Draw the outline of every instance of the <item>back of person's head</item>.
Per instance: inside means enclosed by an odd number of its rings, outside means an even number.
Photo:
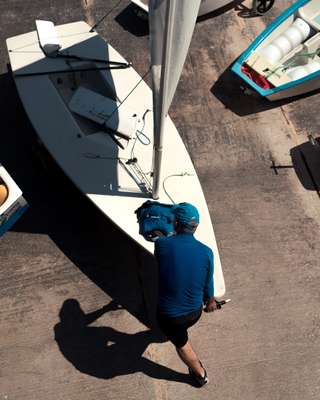
[[[173,213],[175,216],[176,224],[176,228],[177,232],[194,233],[197,228],[200,219],[198,209],[189,203],[181,203],[173,207]]]

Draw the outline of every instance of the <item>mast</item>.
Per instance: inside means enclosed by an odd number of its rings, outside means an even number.
[[[153,174],[153,181],[152,198],[158,199],[161,180],[161,171],[163,144],[163,138],[167,114],[179,81],[192,36],[201,0],[150,0],[149,6],[150,39],[153,92],[154,135]]]
[[[170,17],[172,14],[170,13],[172,4],[170,0],[168,0],[166,6],[166,20],[167,22],[164,33],[164,42],[162,60],[162,65],[160,85],[159,98],[160,99],[158,113],[154,114],[154,138],[153,171],[153,179],[152,196],[155,200],[159,198],[159,191],[161,179],[160,180],[162,158],[163,142],[163,133],[165,121],[167,114],[164,113],[164,94],[167,87],[167,82],[166,75],[168,71],[167,65],[164,61],[167,57],[168,54],[170,54],[168,46],[170,46],[170,41],[172,33],[172,24],[170,24]],[[156,122],[156,117],[158,119]]]

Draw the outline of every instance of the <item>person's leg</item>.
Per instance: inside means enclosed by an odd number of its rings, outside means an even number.
[[[188,340],[186,344],[180,348],[176,348],[178,354],[182,361],[198,375],[204,377],[205,375],[205,371],[191,345],[190,341]]]
[[[188,338],[188,328],[192,326],[200,319],[202,308],[198,312],[194,313],[190,316],[186,316],[179,318],[172,318],[162,315],[158,312],[157,316],[160,329],[164,332],[167,337],[174,345],[180,358],[198,377],[205,378],[206,382],[208,381],[207,379],[206,372],[194,351]]]

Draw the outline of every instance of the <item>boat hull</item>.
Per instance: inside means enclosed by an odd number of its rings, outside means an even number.
[[[81,66],[81,62],[71,65],[63,59],[45,57],[39,46],[36,31],[7,39],[11,66],[18,91],[27,113],[40,139],[62,169],[84,195],[90,199],[100,211],[148,252],[153,253],[154,244],[145,240],[139,233],[135,210],[150,198],[148,183],[151,179],[150,172],[152,164],[153,140],[152,92],[148,86],[132,68],[92,71],[95,67],[101,67],[101,63],[91,63],[91,71],[75,72]],[[163,150],[163,170],[160,178],[162,182],[159,201],[165,203],[171,203],[171,199],[177,203],[186,201],[194,204],[200,210],[201,222],[196,233],[196,237],[213,249],[215,260],[215,293],[219,298],[226,292],[219,254],[210,216],[200,183],[189,155],[171,119],[168,116],[165,127]],[[119,103],[123,102],[144,119],[136,138],[131,139],[127,147],[123,150],[101,129],[88,129],[68,107],[68,101],[76,86],[87,84],[101,91],[101,80]],[[119,62],[126,62],[120,54],[107,43],[95,32],[90,32],[90,26],[82,21],[55,27],[62,44],[61,52],[93,59],[108,59]],[[68,84],[74,80],[74,87]],[[138,161],[132,163],[135,157]],[[134,87],[132,94],[127,97]]]

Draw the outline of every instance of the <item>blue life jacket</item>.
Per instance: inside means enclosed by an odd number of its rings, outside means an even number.
[[[146,240],[151,241],[155,241],[158,237],[163,236],[170,236],[174,234],[174,227],[175,217],[173,213],[172,214],[173,205],[164,204],[159,202],[155,201],[148,200],[139,207],[135,212],[137,215],[139,226],[139,232]]]

